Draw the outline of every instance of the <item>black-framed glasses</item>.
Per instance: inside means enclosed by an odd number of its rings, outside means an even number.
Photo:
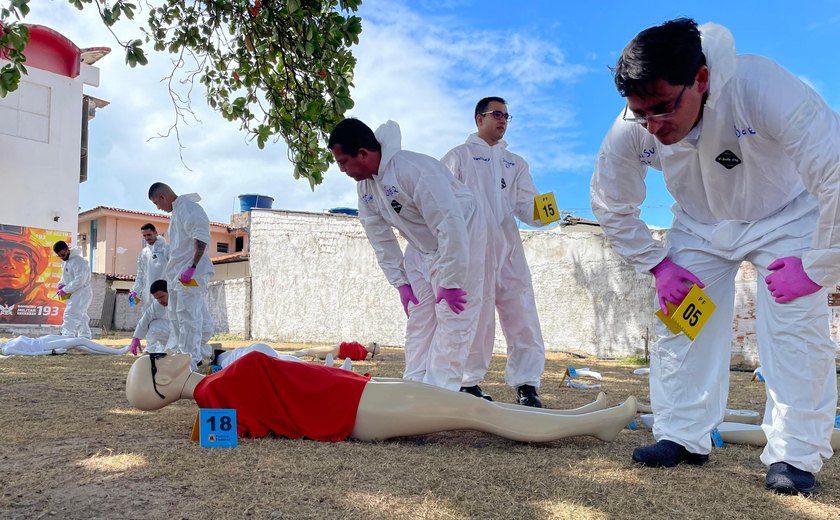
[[[158,391],[156,387],[156,382],[155,378],[157,373],[156,360],[164,357],[168,354],[164,353],[150,353],[149,356],[150,360],[152,380],[153,384],[153,388],[155,392],[161,399],[165,399],[165,396]]]
[[[513,116],[508,113],[497,110],[489,111],[478,114],[485,116],[489,114],[496,120],[500,120],[510,121]]]
[[[646,125],[650,121],[663,121],[669,119],[674,116],[679,107],[680,102],[683,94],[689,85],[684,85],[678,96],[676,98],[673,103],[673,107],[671,111],[647,116],[638,116],[632,115],[628,118],[627,113],[629,109],[629,105],[626,105],[622,119],[625,121],[642,125]]]

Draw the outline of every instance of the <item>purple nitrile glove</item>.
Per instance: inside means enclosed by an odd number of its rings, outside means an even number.
[[[400,297],[401,302],[405,313],[407,317],[409,316],[408,307],[409,302],[413,303],[416,305],[420,304],[418,300],[414,294],[410,284],[402,284],[398,289]]]
[[[130,347],[130,353],[136,356],[141,353],[141,348],[140,339],[136,337],[134,337],[131,342]]]
[[[666,300],[678,306],[683,300],[690,290],[690,285],[686,285],[686,281],[690,284],[695,284],[702,288],[705,286],[696,276],[686,269],[674,263],[667,257],[649,271],[655,276],[655,285],[660,307],[664,314],[668,315],[668,310]]]
[[[458,314],[463,311],[467,302],[466,296],[467,292],[460,288],[444,288],[439,288],[435,302],[437,304],[445,300],[452,311],[456,314]]]
[[[190,266],[182,272],[180,276],[179,275],[179,280],[184,284],[189,283],[191,279],[192,279],[196,269],[194,266]]]
[[[129,300],[134,299],[136,299],[137,293],[133,291],[130,291],[128,295]]]
[[[68,295],[67,294],[63,289],[58,289],[57,293],[56,293],[59,297],[63,298]]]
[[[801,259],[796,257],[784,257],[776,260],[768,266],[768,270],[776,272],[766,277],[765,281],[769,290],[777,303],[786,303],[818,291],[823,287],[810,279],[804,270]]]
[[[65,284],[61,283],[60,283],[57,288],[59,290],[63,289],[65,286]]]

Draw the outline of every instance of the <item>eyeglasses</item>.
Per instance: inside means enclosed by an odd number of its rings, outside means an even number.
[[[642,125],[646,125],[650,121],[664,121],[674,116],[679,107],[680,100],[688,85],[684,85],[678,96],[673,103],[673,109],[668,112],[653,115],[643,116],[632,116],[628,117],[627,113],[629,109],[629,105],[626,106],[622,118],[625,121]]]
[[[156,361],[157,359],[165,357],[168,354],[164,353],[150,353],[149,355],[151,367],[151,372],[154,392],[162,399],[165,399],[165,396],[158,391],[156,387],[156,382],[155,377],[157,372]]]
[[[497,120],[501,120],[510,121],[513,116],[507,113],[497,110],[494,111],[490,111],[481,113],[478,114],[484,116],[490,114]]]

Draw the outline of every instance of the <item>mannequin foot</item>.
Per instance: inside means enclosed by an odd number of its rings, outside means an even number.
[[[371,359],[372,359],[378,354],[380,350],[379,346],[377,342],[371,342],[367,344],[366,348],[371,355]]]
[[[633,451],[632,459],[646,466],[653,467],[673,467],[682,463],[699,466],[704,464],[709,460],[709,455],[698,454],[689,452],[686,448],[675,442],[668,440],[662,440],[654,444],[638,448]]]
[[[614,441],[636,414],[636,397],[630,396],[625,402],[618,406],[602,410],[591,412],[599,414],[603,425],[599,428],[600,432],[592,434],[599,439],[608,442]]]
[[[460,389],[460,392],[464,392],[489,401],[493,401],[492,397],[488,394],[483,391],[477,384],[473,386],[466,387],[462,386]]]
[[[525,384],[516,388],[519,405],[537,408],[542,408],[543,406],[538,394],[535,386]]]
[[[777,462],[770,465],[768,469],[765,481],[765,488],[776,493],[795,495],[801,493],[806,496],[813,495],[816,491],[816,482],[814,474],[797,468],[785,462]]]

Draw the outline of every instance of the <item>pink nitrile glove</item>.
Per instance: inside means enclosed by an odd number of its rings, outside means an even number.
[[[413,303],[416,305],[420,304],[418,300],[414,294],[410,284],[402,284],[398,289],[400,297],[401,302],[405,313],[408,318],[409,314],[408,307],[409,302]]]
[[[67,296],[67,293],[62,289],[58,289],[57,293],[56,293],[58,296],[63,298],[63,297]]]
[[[794,257],[784,257],[776,260],[768,266],[768,270],[775,272],[766,277],[765,281],[771,294],[777,303],[787,303],[800,297],[812,294],[818,291],[823,287],[809,278],[805,272],[800,258]]]
[[[192,279],[196,269],[194,266],[190,266],[182,272],[180,276],[179,275],[179,280],[184,284],[189,283],[191,279]]]
[[[140,354],[142,348],[140,343],[140,339],[136,337],[134,337],[131,342],[130,345],[130,351],[132,355],[136,356]]]
[[[698,285],[701,289],[705,286],[696,276],[686,269],[676,264],[666,257],[666,258],[649,271],[655,276],[655,285],[660,307],[664,314],[668,316],[667,300],[678,307],[690,290],[690,285],[686,285],[686,282]]]
[[[460,288],[444,288],[439,288],[435,302],[437,304],[445,300],[451,310],[456,314],[458,314],[463,311],[467,303],[466,295],[466,291]]]

